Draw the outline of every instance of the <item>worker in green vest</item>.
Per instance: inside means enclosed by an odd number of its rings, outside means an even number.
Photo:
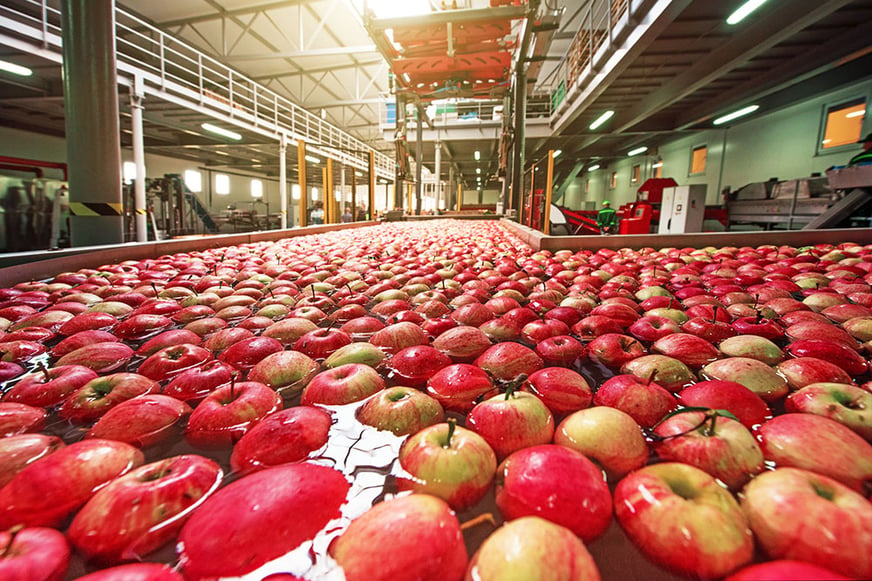
[[[852,157],[847,166],[863,165],[872,163],[872,133],[870,133],[859,143],[863,143],[863,151]]]
[[[597,219],[597,224],[600,230],[601,234],[614,234],[617,223],[617,215],[615,210],[610,207],[610,202],[606,199],[602,204],[602,209],[598,212]]]

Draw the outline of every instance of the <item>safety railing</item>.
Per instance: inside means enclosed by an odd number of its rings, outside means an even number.
[[[360,169],[368,168],[370,150],[375,152],[375,169],[378,176],[390,179],[394,177],[394,161],[365,143],[212,57],[122,8],[116,8],[116,49],[119,77],[141,75],[147,90],[174,103],[278,139],[280,134],[306,141],[308,150],[328,156]],[[0,43],[38,54],[61,53],[60,11],[45,0],[8,0],[0,4]]]

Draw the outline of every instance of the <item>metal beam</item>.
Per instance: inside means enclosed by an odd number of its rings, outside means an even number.
[[[380,57],[376,59],[372,59],[356,62],[339,63],[322,67],[301,69],[296,71],[285,71],[273,74],[254,76],[250,78],[256,81],[260,81],[312,74],[356,68],[364,66],[382,65],[386,62]]]
[[[439,24],[472,22],[480,20],[519,19],[525,17],[527,9],[526,4],[517,6],[507,6],[469,9],[447,10],[412,16],[388,18],[371,18],[368,22],[369,26],[376,31],[406,27],[421,27]]]
[[[767,18],[750,22],[745,29],[710,53],[708,57],[701,59],[659,90],[649,94],[646,98],[629,110],[618,113],[614,126],[616,132],[629,129],[646,118],[704,87],[718,78],[782,42],[809,26],[848,4],[852,0],[796,0],[792,2],[775,5]]]
[[[228,56],[225,60],[233,62],[255,61],[273,59],[297,59],[311,57],[342,56],[351,56],[359,54],[374,54],[378,53],[377,49],[375,45],[360,45],[356,46],[340,46],[336,47],[287,52],[279,52],[260,54],[253,54],[234,56]],[[330,67],[328,71],[332,70],[336,67]]]
[[[290,7],[303,4],[311,0],[282,0],[242,8],[199,15],[158,22],[157,26],[161,28],[180,26],[212,21],[221,19],[225,17],[238,16]]]

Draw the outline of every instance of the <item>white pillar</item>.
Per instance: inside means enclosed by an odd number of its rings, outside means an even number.
[[[143,129],[143,110],[144,90],[142,77],[136,74],[130,96],[133,160],[136,168],[134,182],[134,210],[136,238],[137,242],[147,242],[147,214],[145,181],[146,177]]]
[[[286,134],[280,134],[279,149],[279,191],[280,199],[281,229],[287,229],[288,225],[288,202],[287,179],[287,164],[286,157],[287,141]]]
[[[436,140],[435,145],[435,163],[434,163],[436,191],[435,192],[435,205],[437,210],[442,209],[442,199],[441,176],[441,142]]]

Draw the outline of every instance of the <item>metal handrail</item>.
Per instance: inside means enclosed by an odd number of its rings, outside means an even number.
[[[278,139],[280,134],[306,141],[308,150],[336,159],[359,169],[367,169],[369,160],[369,151],[374,151],[377,176],[393,179],[395,161],[360,140],[189,44],[163,31],[124,9],[116,6],[116,53],[119,77],[139,75],[156,95],[246,128],[252,128]],[[47,0],[13,0],[0,5],[0,31],[5,33],[0,43],[7,37],[34,44],[33,50],[61,53],[60,11],[48,5]]]

